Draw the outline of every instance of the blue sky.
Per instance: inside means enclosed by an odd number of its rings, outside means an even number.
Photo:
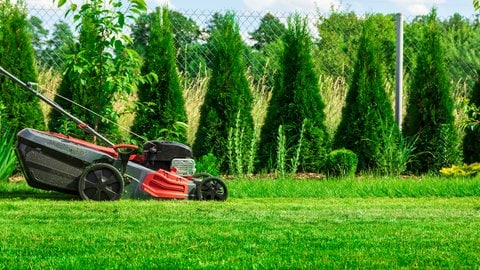
[[[318,9],[322,13],[328,12],[332,4],[340,10],[345,10],[354,11],[358,14],[373,13],[401,13],[408,17],[425,14],[429,12],[432,7],[436,7],[440,17],[447,17],[457,12],[467,17],[471,17],[475,12],[473,8],[472,0],[375,0],[371,1],[347,0],[146,0],[149,9],[167,3],[170,8],[181,10],[198,10],[221,11],[225,10],[271,12],[314,12]],[[29,7],[46,7],[50,8],[54,7],[53,0],[26,0]],[[81,4],[82,0],[66,0],[76,2]]]
[[[408,17],[418,15],[423,15],[428,13],[432,7],[436,7],[440,17],[447,17],[457,12],[467,17],[471,17],[475,12],[473,8],[472,0],[378,0],[370,1],[346,0],[245,0],[200,0],[196,1],[188,0],[168,0],[169,6],[177,9],[186,10],[248,10],[261,11],[284,12],[292,12],[296,11],[303,12],[314,12],[318,9],[322,12],[328,12],[333,5],[341,10],[349,10],[354,11],[358,14],[373,13],[401,13]],[[147,0],[149,6],[157,6],[167,0]]]

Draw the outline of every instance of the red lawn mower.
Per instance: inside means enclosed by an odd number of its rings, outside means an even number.
[[[17,135],[16,147],[15,151],[27,182],[31,187],[79,195],[84,200],[106,201],[124,198],[147,199],[155,198],[162,199],[214,200],[225,201],[228,195],[227,187],[224,181],[208,174],[195,174],[195,163],[191,149],[186,145],[176,142],[151,140],[145,143],[141,154],[138,154],[138,146],[129,144],[115,144],[111,142],[92,128],[66,111],[59,105],[46,97],[33,88],[31,84],[22,81],[8,72],[0,66],[0,73],[34,94],[52,107],[72,120],[83,130],[95,136],[108,146],[101,146],[76,138],[58,133],[41,131],[29,128],[22,129]]]

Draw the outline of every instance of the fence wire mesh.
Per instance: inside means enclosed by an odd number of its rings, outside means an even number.
[[[358,52],[356,50],[364,16],[346,12],[326,14],[309,13],[297,14],[307,19],[314,46],[313,57],[321,76],[349,78]],[[469,83],[476,75],[476,71],[480,66],[480,54],[477,48],[480,43],[479,17],[469,18],[456,14],[448,18],[440,18],[446,61],[453,83]],[[172,13],[172,25],[177,47],[178,64],[180,71],[193,73],[200,72],[200,68],[208,67],[211,53],[206,45],[208,34],[218,19],[226,11],[190,10],[180,10]],[[292,14],[288,13],[264,13],[253,11],[233,11],[245,44],[253,50],[245,50],[245,58],[252,73],[263,75],[267,64],[272,64],[270,58],[274,52],[274,46],[270,44],[283,33]],[[62,9],[43,9],[38,8],[29,10],[30,19],[34,22],[34,45],[40,63],[59,68],[63,65],[63,48],[66,41],[62,38],[75,37],[77,32],[71,14],[67,17]],[[404,17],[404,52],[405,72],[411,72],[420,49],[418,41],[421,35],[420,28],[426,24],[426,17]],[[395,15],[378,15],[378,38],[382,40],[388,75],[394,76],[395,46]]]

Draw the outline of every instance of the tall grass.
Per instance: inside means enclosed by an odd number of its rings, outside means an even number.
[[[55,96],[57,90],[62,80],[62,73],[52,68],[48,69],[40,69],[38,77],[39,91],[45,96],[51,100],[53,100]],[[49,118],[49,114],[52,109],[52,107],[46,103],[39,101],[41,109],[44,115],[45,126],[48,126]]]
[[[17,160],[14,151],[14,147],[15,133],[8,129],[2,128],[0,123],[0,182],[5,181],[10,177],[16,168],[16,164]]]
[[[12,174],[16,167],[16,157],[14,153],[14,146],[15,134],[10,128],[6,128],[3,126],[4,120],[4,114],[5,106],[0,101],[0,182],[6,181]]]
[[[348,85],[344,77],[339,77],[335,78],[327,76],[319,76],[319,83],[320,93],[322,97],[325,104],[325,124],[328,132],[331,138],[335,135],[336,129],[339,124],[341,120],[342,114],[342,110],[345,103],[346,96],[348,91]]]
[[[186,78],[185,76],[181,77],[182,79],[183,91],[183,95],[185,102],[185,106],[189,128],[187,134],[187,141],[189,145],[193,145],[195,139],[195,135],[197,130],[200,117],[200,109],[204,101],[205,95],[207,90],[209,77],[205,76],[201,76],[200,74],[204,74],[199,72],[196,78]]]

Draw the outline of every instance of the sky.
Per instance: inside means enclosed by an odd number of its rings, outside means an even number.
[[[149,9],[153,10],[155,7],[167,4],[171,9],[180,10],[189,10],[222,11],[226,10],[239,11],[277,12],[288,13],[292,12],[307,13],[315,13],[318,9],[322,14],[330,11],[333,5],[337,11],[353,11],[357,14],[376,13],[402,13],[405,17],[410,17],[427,14],[433,7],[437,8],[439,17],[448,17],[457,12],[466,17],[471,17],[476,14],[473,8],[473,0],[375,0],[371,1],[345,0],[146,0]],[[53,0],[26,0],[28,7],[54,8]],[[67,0],[67,4],[70,1],[81,2],[83,0]]]

